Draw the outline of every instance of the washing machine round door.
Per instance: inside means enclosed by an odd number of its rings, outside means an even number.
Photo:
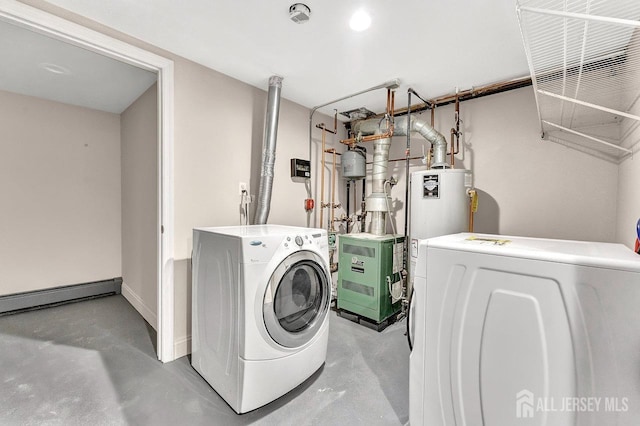
[[[264,323],[269,334],[275,342],[285,347],[295,348],[303,345],[313,338],[321,327],[327,314],[330,301],[330,285],[329,274],[323,261],[317,254],[309,251],[297,251],[283,260],[274,271],[268,283],[264,298],[263,311]]]

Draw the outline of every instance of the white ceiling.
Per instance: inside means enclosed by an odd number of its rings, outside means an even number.
[[[289,19],[288,9],[293,0],[216,0],[191,0],[184,2],[172,0],[47,0],[54,4],[192,60],[257,87],[266,89],[269,75],[283,76],[283,97],[310,108],[359,91],[397,77],[403,82],[397,93],[396,106],[406,106],[406,88],[412,87],[426,99],[473,87],[529,75],[515,10],[515,0],[303,0],[311,9],[311,20],[305,24],[296,24]],[[330,114],[333,107],[341,111],[364,106],[377,112],[384,110],[386,95],[379,91],[322,109]],[[371,14],[373,23],[367,31],[356,33],[349,29],[348,22],[352,13],[361,7]]]
[[[0,90],[8,91],[70,104],[119,114],[123,111],[156,81],[156,74],[112,59],[5,22],[0,21],[0,55],[3,65],[0,69]],[[47,71],[45,67],[68,71],[67,75]]]

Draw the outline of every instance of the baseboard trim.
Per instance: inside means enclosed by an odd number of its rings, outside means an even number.
[[[132,305],[153,328],[153,329],[157,331],[157,314],[145,304],[143,300],[125,283],[122,283],[122,294],[125,299]]]
[[[174,351],[175,359],[185,356],[191,353],[191,336],[187,336],[176,340],[174,344]]]
[[[0,296],[0,314],[16,313],[20,311],[45,308],[51,306],[95,297],[121,293],[122,285],[122,277],[112,278],[112,279],[65,286],[14,294],[4,296]]]

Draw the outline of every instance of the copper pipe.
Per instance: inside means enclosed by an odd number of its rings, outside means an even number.
[[[445,104],[454,103],[457,97],[463,101],[469,99],[488,95],[531,85],[531,80],[529,76],[525,78],[523,78],[505,82],[499,82],[476,88],[472,88],[455,94],[442,96],[432,101],[439,106]]]
[[[458,154],[459,152],[459,139],[458,134],[454,128],[450,129],[451,136],[450,134],[451,144],[454,145],[454,136],[455,138],[455,149],[451,148],[451,150],[454,154]],[[451,153],[447,153],[447,155],[451,155]]]
[[[324,226],[323,222],[324,202],[324,194],[325,172],[325,133],[326,129],[324,128],[324,124],[322,124],[322,142],[321,165],[321,189],[320,212],[320,227],[323,228]]]
[[[394,107],[395,91],[388,89],[387,94],[387,112],[391,119],[389,123],[389,127],[387,132],[381,134],[364,136],[360,138],[355,137],[347,138],[349,139],[340,140],[340,143],[348,145],[353,145],[357,143],[375,141],[375,140],[391,138],[393,135],[393,121]]]
[[[327,129],[324,123],[321,123],[315,126],[322,130],[322,143],[321,166],[321,184],[320,215],[320,227],[324,227],[323,221],[324,219],[324,210],[327,206],[324,201],[325,191],[325,171],[326,163],[324,154],[331,151],[326,149],[326,132],[337,134],[337,126],[334,131]],[[337,120],[337,114],[334,119]],[[335,163],[334,166],[335,169]]]
[[[431,127],[434,127],[435,129],[435,105],[433,105],[433,107],[431,109]]]
[[[382,134],[364,136],[360,138],[354,137],[348,139],[340,140],[340,143],[351,145],[361,142],[368,142],[380,139],[384,139],[389,138],[393,136],[393,131],[391,130],[387,132]]]
[[[337,132],[337,122],[338,124],[337,116],[338,112],[336,108],[334,111],[334,130],[333,134],[336,134]]]
[[[459,101],[464,101],[516,89],[524,87],[531,86],[532,82],[530,76],[509,81],[500,82],[473,88],[458,92]],[[432,99],[427,103],[422,103],[411,106],[411,112],[418,112],[443,106],[449,104],[454,103],[456,99],[456,94],[451,94]],[[394,111],[394,115],[402,115],[406,114],[409,108],[403,107]]]
[[[325,149],[325,135],[324,130],[328,129],[323,129],[322,143],[323,149],[322,159],[321,186],[321,198],[320,221],[321,227],[323,223],[324,208],[328,207],[331,208],[329,230],[334,233],[333,225],[334,221],[335,195],[336,170],[336,156],[342,154],[337,152],[335,148]],[[332,169],[332,186],[330,198],[331,198],[331,204],[324,203],[324,178],[326,162],[325,157],[326,152],[327,153],[333,154]]]

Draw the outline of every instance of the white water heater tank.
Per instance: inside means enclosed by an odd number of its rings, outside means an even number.
[[[411,183],[410,195],[410,276],[413,277],[414,268],[418,253],[417,254],[418,241],[423,239],[469,231],[468,224],[469,198],[466,191],[472,186],[472,175],[469,170],[461,169],[430,169],[411,173]]]

